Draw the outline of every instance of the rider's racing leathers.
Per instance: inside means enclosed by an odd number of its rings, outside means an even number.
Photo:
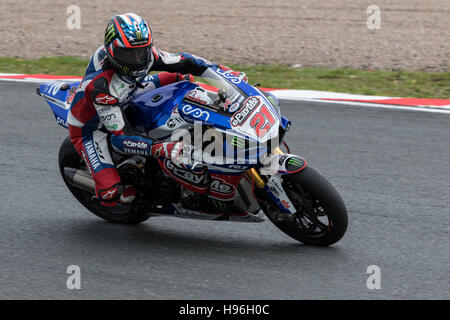
[[[166,85],[184,79],[186,74],[201,75],[212,64],[204,59],[187,53],[173,54],[152,47],[152,58],[150,71],[167,71],[152,76],[148,76],[134,81],[129,78],[121,76],[113,69],[108,60],[105,48],[101,45],[91,58],[84,77],[79,86],[73,99],[68,117],[69,132],[71,140],[78,152],[85,162],[92,175],[95,182],[96,196],[101,200],[103,205],[115,205],[117,197],[121,194],[126,196],[122,189],[121,180],[112,160],[108,147],[108,135],[113,148],[120,153],[144,155],[152,155],[152,147],[153,141],[137,135],[130,135],[121,108],[131,101],[138,87],[146,86],[146,90]],[[162,151],[170,154],[171,150],[157,148],[158,155],[162,155]]]

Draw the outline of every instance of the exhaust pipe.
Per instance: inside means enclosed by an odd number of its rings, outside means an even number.
[[[64,174],[68,182],[72,185],[79,188],[89,192],[95,193],[95,183],[90,174],[86,171],[68,167],[64,167]]]

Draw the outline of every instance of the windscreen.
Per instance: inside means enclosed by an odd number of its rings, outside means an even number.
[[[248,97],[245,93],[240,90],[239,88],[228,81],[209,68],[199,77],[196,77],[196,81],[197,81],[205,85],[204,88],[210,91],[216,92],[221,88],[225,93],[227,98],[228,98],[234,102],[240,100],[240,103],[244,99]]]

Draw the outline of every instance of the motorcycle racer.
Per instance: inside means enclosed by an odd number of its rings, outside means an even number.
[[[68,117],[68,122],[70,139],[87,166],[95,182],[96,196],[103,206],[129,205],[134,199],[137,193],[132,185],[124,186],[112,160],[108,147],[108,140],[117,153],[132,154],[157,157],[178,158],[182,155],[182,142],[168,142],[158,143],[134,134],[128,128],[122,110],[132,99],[137,90],[142,89],[149,90],[183,80],[193,80],[193,76],[200,75],[209,67],[217,65],[197,56],[186,53],[173,54],[156,48],[153,44],[153,39],[150,27],[144,19],[133,13],[114,15],[109,21],[105,33],[104,44],[95,51],[87,67],[85,75],[78,88],[72,102]],[[152,76],[148,76],[149,71],[165,71]],[[221,66],[225,71],[231,69]]]

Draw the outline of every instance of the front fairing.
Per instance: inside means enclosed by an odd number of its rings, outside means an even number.
[[[273,103],[261,91],[228,72],[216,67],[206,69],[202,77],[199,77],[200,85],[209,90],[223,89],[229,97],[233,97],[234,111],[226,112],[214,107],[195,104],[187,102],[184,97],[199,85],[186,81],[179,82],[152,90],[145,90],[136,94],[127,111],[127,115],[136,130],[143,133],[165,124],[173,113],[175,108],[184,121],[191,123],[199,120],[205,125],[225,130],[232,130],[241,135],[262,143],[277,136],[281,120],[278,106]]]
[[[207,68],[200,80],[208,85],[224,90],[227,94],[237,101],[239,107],[228,114],[229,117],[228,128],[243,136],[247,137],[248,139],[263,143],[278,136],[278,132],[281,121],[281,116],[276,99],[268,99],[268,96],[263,93],[237,76],[223,70],[218,67]]]
[[[151,90],[142,90],[135,94],[135,98],[125,110],[128,119],[135,130],[153,139],[167,140],[174,131],[181,128],[192,129],[195,123],[200,123],[205,129],[212,128],[223,135],[223,152],[236,160],[232,162],[234,167],[245,168],[249,162],[253,166],[259,163],[262,155],[266,153],[267,149],[266,142],[277,140],[279,136],[279,127],[283,128],[283,123],[279,111],[278,104],[256,88],[243,81],[239,78],[218,68],[208,68],[202,77],[196,77],[197,83],[183,81]],[[196,90],[200,87],[206,90],[213,99],[211,104],[204,104],[194,103],[186,98],[191,91]],[[228,97],[232,97],[234,106],[225,110],[217,104],[218,90],[225,91]],[[245,165],[238,161],[245,157]]]

